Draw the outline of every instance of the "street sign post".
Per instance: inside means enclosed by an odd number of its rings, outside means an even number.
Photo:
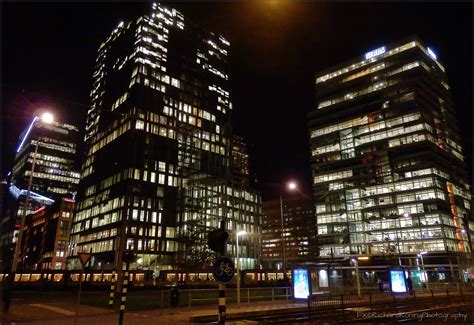
[[[84,270],[86,266],[89,262],[92,256],[92,250],[91,248],[90,252],[82,252],[78,253],[78,257],[81,263],[82,267],[79,280],[79,284],[78,295],[76,304],[76,308],[75,319],[74,324],[77,324],[78,313],[79,311],[80,300],[82,285],[82,280],[84,272]]]
[[[225,284],[230,282],[234,278],[235,268],[233,261],[229,258],[225,256],[221,256],[214,262],[213,266],[212,271],[214,278],[219,284],[219,291],[218,324],[225,324],[226,316],[225,288]]]

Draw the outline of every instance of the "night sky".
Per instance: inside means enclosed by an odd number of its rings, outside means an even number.
[[[278,183],[293,178],[303,184],[304,191],[310,192],[309,150],[306,114],[314,108],[314,74],[323,69],[360,55],[373,49],[414,34],[435,50],[446,68],[459,120],[469,167],[472,160],[472,3],[331,3],[275,1],[210,2],[179,2],[172,4],[188,18],[207,29],[224,35],[231,43],[230,91],[235,113],[234,131],[244,136],[251,145],[252,167],[264,198],[278,196]],[[97,50],[100,44],[122,20],[126,21],[149,11],[150,3],[7,3],[3,3],[2,87],[2,170],[5,174],[11,167],[19,134],[28,124],[37,109],[49,106],[59,120],[71,122],[83,128],[92,84],[92,73]]]

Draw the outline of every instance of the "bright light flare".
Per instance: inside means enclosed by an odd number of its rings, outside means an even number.
[[[287,184],[288,189],[292,191],[297,189],[297,185],[296,182],[292,181]]]
[[[51,113],[47,112],[46,112],[42,114],[41,119],[44,123],[48,123],[49,124],[53,122],[54,121],[54,117]]]

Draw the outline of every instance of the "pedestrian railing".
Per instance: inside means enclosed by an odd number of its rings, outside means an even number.
[[[219,296],[218,289],[179,289],[178,301],[172,301],[170,294],[171,289],[159,289],[158,296],[160,300],[159,305],[162,311],[166,309],[187,307],[190,309],[192,306],[217,304]],[[292,294],[291,287],[257,287],[255,288],[241,288],[240,293],[241,303],[243,304],[258,301],[263,301],[288,300],[292,298]],[[237,303],[237,289],[233,288],[226,288],[226,303]]]
[[[421,292],[414,291],[410,294],[394,294],[386,292],[361,294],[362,295],[352,294],[333,294],[329,293],[321,294],[314,294],[308,297],[308,318],[314,311],[340,309],[344,314],[345,308],[365,307],[371,309],[376,306],[410,302],[411,303],[425,302],[430,303],[441,300],[449,303],[465,301],[467,297],[471,300],[474,295],[473,287],[464,287],[460,286],[456,288],[442,288],[425,290]]]

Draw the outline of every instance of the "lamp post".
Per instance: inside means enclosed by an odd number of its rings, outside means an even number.
[[[240,276],[240,263],[239,244],[239,236],[242,236],[247,234],[248,233],[244,230],[243,230],[236,232],[236,247],[237,267],[237,296],[238,308],[240,308]]]
[[[426,284],[426,288],[429,289],[428,281],[428,277],[426,271],[424,262],[423,258],[423,254],[424,255],[428,253],[425,251],[424,252],[420,252],[418,255],[421,259],[423,274],[423,279],[425,280]]]
[[[285,282],[286,278],[286,261],[286,238],[284,235],[284,229],[283,208],[283,192],[281,192],[280,195],[280,207],[281,227],[281,231],[282,243],[283,251],[282,249],[283,255],[283,279]],[[294,191],[297,189],[297,185],[295,181],[291,181],[286,184],[287,189],[290,191]]]
[[[356,274],[356,283],[358,296],[362,295],[361,294],[360,278],[359,273],[359,267],[358,260],[357,258],[353,258],[352,261],[354,265]]]
[[[27,194],[25,198],[23,211],[21,216],[20,225],[18,236],[12,263],[11,272],[12,274],[16,273],[17,269],[18,260],[23,234],[26,216],[28,206],[30,198],[34,169],[35,167],[38,148],[38,139],[36,142],[34,154],[28,182]],[[27,132],[28,134],[34,126],[36,122],[41,121],[48,124],[52,123],[54,119],[51,113],[45,112],[41,117],[35,116]],[[19,147],[17,151],[18,152],[20,151],[21,147],[26,139],[27,133]]]

